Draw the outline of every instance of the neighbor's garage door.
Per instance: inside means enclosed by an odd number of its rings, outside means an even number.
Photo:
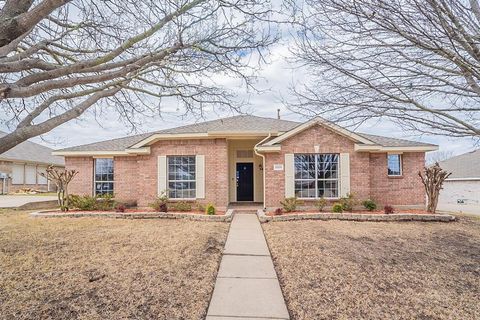
[[[480,180],[452,180],[448,181],[445,181],[443,189],[440,194],[438,209],[440,210],[453,211],[459,212],[480,214]]]

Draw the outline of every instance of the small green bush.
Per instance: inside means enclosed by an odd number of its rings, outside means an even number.
[[[320,211],[318,212],[322,212],[326,205],[327,205],[328,201],[323,197],[322,197],[316,201],[315,204],[316,208]]]
[[[333,204],[332,211],[336,213],[342,213],[343,211],[343,204],[338,202]]]
[[[70,207],[77,208],[78,210],[85,211],[92,211],[96,210],[97,206],[97,198],[92,196],[88,196],[70,195],[69,204]]]
[[[173,206],[173,207],[175,211],[179,211],[184,212],[193,210],[192,209],[192,205],[189,203],[185,201],[179,201],[181,202],[176,202]]]
[[[109,211],[113,209],[114,209],[115,204],[114,199],[113,201],[114,196],[110,194],[102,194],[104,195],[97,196],[95,200],[96,200],[95,209],[101,211]]]
[[[349,212],[353,211],[353,209],[356,203],[355,197],[353,193],[348,193],[346,197],[344,197],[340,198],[340,202],[342,206],[343,211],[347,211]]]
[[[160,193],[160,194],[154,201],[150,206],[157,212],[168,212],[168,205],[167,207],[168,199],[168,194],[166,190],[165,190]]]
[[[377,208],[377,204],[375,203],[376,202],[370,199],[368,199],[362,202],[363,206],[369,211],[372,211],[376,209]]]
[[[215,215],[216,211],[216,209],[214,205],[213,204],[209,204],[206,206],[205,213],[208,215]]]
[[[290,198],[285,198],[284,201],[282,201],[280,202],[283,207],[283,210],[286,212],[292,212],[296,210],[297,206],[298,205],[300,204],[297,198],[295,197],[288,197]]]

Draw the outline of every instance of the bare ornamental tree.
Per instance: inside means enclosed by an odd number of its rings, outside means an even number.
[[[418,173],[425,188],[426,193],[427,197],[427,211],[431,213],[435,213],[437,208],[440,192],[442,190],[444,181],[448,178],[451,174],[441,168],[437,162],[434,165],[424,168],[423,173],[420,171]]]
[[[388,118],[402,125],[405,129],[430,134],[440,134],[453,137],[467,137],[480,138],[480,8],[478,0],[317,0],[306,0],[303,7],[298,10],[298,1],[293,1],[295,19],[298,32],[295,54],[297,60],[313,78],[313,82],[300,86],[294,86],[293,90],[298,98],[290,107],[293,111],[311,116],[321,114],[335,121],[345,121],[357,124],[370,119]]]
[[[277,39],[268,22],[271,8],[268,0],[108,0],[0,0],[0,122],[12,128],[12,132],[0,138],[0,154],[25,140],[45,133],[60,125],[78,117],[91,108],[97,113],[115,110],[126,123],[134,127],[140,121],[138,115],[160,114],[165,99],[177,99],[183,112],[201,115],[205,106],[239,109],[233,95],[214,80],[216,76],[240,78],[246,87],[251,87],[255,72],[263,61],[265,50]]]
[[[40,173],[40,175],[55,184],[57,192],[57,196],[58,204],[62,212],[63,211],[69,211],[69,202],[70,198],[68,190],[68,185],[74,178],[79,172],[75,170],[68,170],[56,168],[52,166],[48,166],[45,173]]]

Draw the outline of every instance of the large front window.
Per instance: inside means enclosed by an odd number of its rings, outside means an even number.
[[[319,198],[323,197],[328,198],[338,198],[339,182],[339,154],[296,154],[294,158],[295,168],[295,196],[299,198]]]
[[[168,156],[168,184],[169,198],[186,199],[192,199],[196,197],[196,193],[195,156]]]
[[[94,173],[95,180],[94,185],[95,183],[95,195],[109,194],[113,195],[114,189],[114,160],[110,158],[100,158],[95,160],[95,175]]]
[[[387,169],[388,176],[401,176],[402,174],[402,166],[401,155],[399,154],[389,154],[387,159],[388,167],[388,171]]]

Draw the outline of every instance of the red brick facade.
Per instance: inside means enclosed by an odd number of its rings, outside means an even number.
[[[350,153],[350,190],[361,200],[371,198],[381,204],[404,205],[424,205],[424,196],[423,187],[417,174],[424,164],[425,152],[403,153],[403,176],[397,178],[387,177],[387,153],[354,152],[354,141],[318,125],[282,142],[282,149],[280,153],[267,153],[264,167],[266,178],[265,190],[266,207],[278,207],[285,196],[285,171],[273,171],[274,164],[284,164],[286,153]],[[139,206],[148,206],[158,194],[158,155],[205,155],[205,199],[198,199],[202,203],[213,203],[219,208],[225,208],[229,202],[229,176],[228,149],[226,139],[182,140],[160,141],[151,146],[151,155],[114,157],[114,191],[116,198],[126,200],[136,200]],[[77,169],[80,173],[71,183],[70,194],[93,194],[93,168],[94,162],[92,157],[66,157],[66,169]]]
[[[423,187],[417,173],[424,165],[425,152],[407,153],[402,155],[403,161],[403,176],[397,178],[387,177],[387,153],[354,152],[354,141],[319,125],[317,125],[282,142],[282,148],[280,153],[270,153],[266,154],[265,172],[266,176],[266,207],[278,207],[285,196],[285,171],[273,171],[274,164],[285,164],[285,154],[294,153],[350,153],[350,191],[355,194],[356,198],[361,200],[369,198],[373,199],[380,204],[403,205],[421,205],[425,203]],[[314,149],[318,145],[318,151]]]
[[[136,200],[139,206],[148,206],[158,195],[158,156],[165,155],[205,155],[205,199],[199,199],[198,203],[214,203],[220,210],[228,205],[228,153],[226,139],[199,139],[197,140],[184,140],[160,141],[151,145],[151,155],[114,157],[114,191],[116,199],[129,200]],[[69,191],[73,194],[93,194],[93,174],[94,162],[92,157],[66,157],[66,169],[75,169],[80,172],[71,183]]]

